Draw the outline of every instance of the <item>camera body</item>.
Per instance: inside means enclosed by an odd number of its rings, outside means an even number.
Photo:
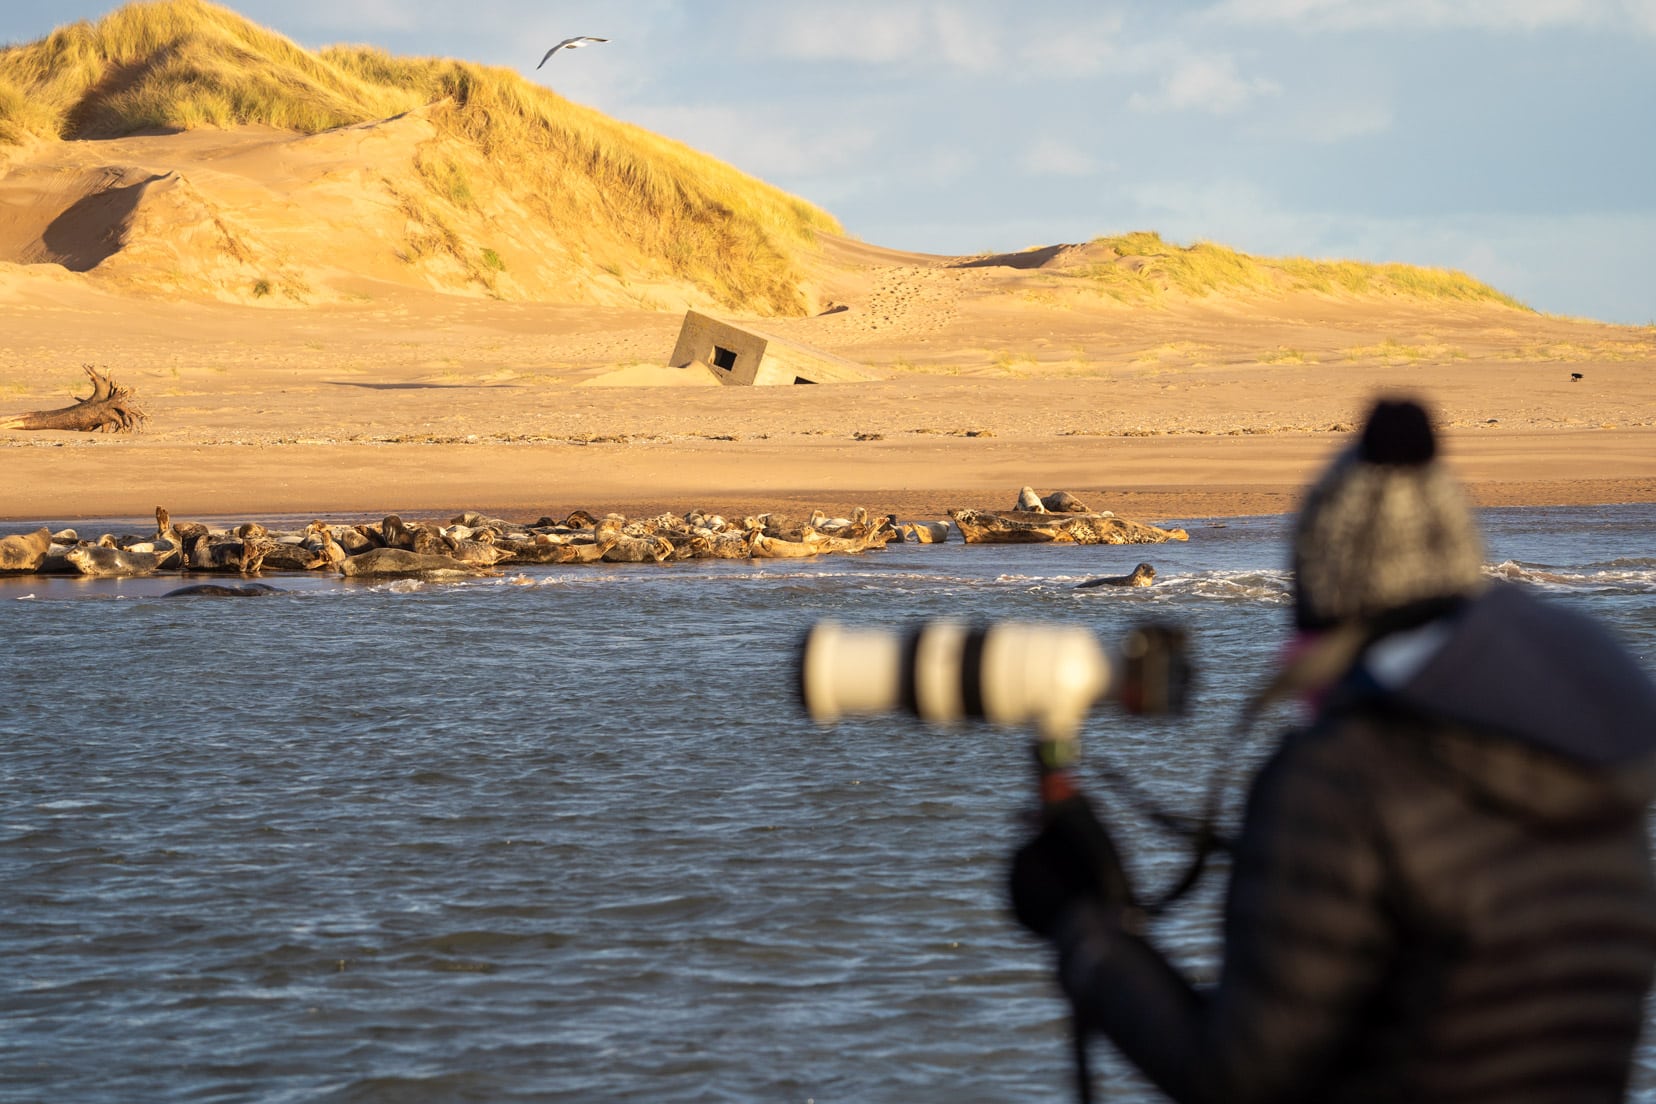
[[[809,628],[802,643],[798,666],[800,700],[807,714],[818,723],[831,723],[844,716],[904,712],[937,723],[977,718],[1002,725],[1033,725],[1047,741],[1069,740],[1094,705],[1110,699],[1139,715],[1182,710],[1191,675],[1183,629],[1151,624],[1134,629],[1112,650],[1084,627],[1007,621],[976,625],[950,620],[923,621],[905,631],[848,627],[827,619]]]

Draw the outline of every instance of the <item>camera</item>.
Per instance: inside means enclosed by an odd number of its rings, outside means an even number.
[[[817,723],[831,723],[844,716],[906,712],[928,721],[947,722],[976,718],[1003,725],[1035,725],[1048,740],[1069,739],[1095,704],[1112,700],[1136,715],[1182,711],[1191,679],[1186,632],[1175,625],[1139,625],[1111,649],[1084,627],[1007,621],[976,625],[952,620],[926,621],[903,631],[878,628],[852,628],[827,619],[807,629],[798,656],[798,691],[805,712]]]

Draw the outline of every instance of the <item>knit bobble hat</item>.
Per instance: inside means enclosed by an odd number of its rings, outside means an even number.
[[[1358,443],[1341,453],[1307,493],[1297,520],[1293,544],[1295,623],[1302,629],[1324,629],[1344,621],[1368,618],[1420,602],[1469,594],[1482,587],[1483,546],[1478,530],[1459,488],[1436,458],[1436,444],[1428,415],[1418,402],[1386,399],[1373,407]]]

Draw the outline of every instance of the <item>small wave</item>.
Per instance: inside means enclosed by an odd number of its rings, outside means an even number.
[[[1612,589],[1640,593],[1656,591],[1656,562],[1644,559],[1628,559],[1580,568],[1562,568],[1540,563],[1512,560],[1485,567],[1485,576],[1498,580],[1559,589]]]
[[[1206,571],[1183,575],[1160,574],[1149,587],[1097,587],[1080,590],[1080,584],[1096,577],[1091,575],[1064,575],[1041,578],[1018,576],[1001,576],[996,582],[1031,581],[1072,590],[1082,599],[1120,601],[1125,599],[1156,600],[1176,597],[1206,599],[1276,602],[1287,600],[1291,594],[1287,572],[1239,569]]]
[[[39,803],[35,806],[38,810],[56,812],[95,810],[108,808],[100,801],[69,798],[63,798]]]
[[[1275,570],[1252,570],[1240,569],[1199,572],[1189,576],[1175,577],[1166,581],[1167,589],[1176,594],[1210,600],[1260,602],[1280,605],[1291,599],[1290,579],[1288,573]]]

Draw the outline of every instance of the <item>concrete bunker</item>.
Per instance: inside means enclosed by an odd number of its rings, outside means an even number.
[[[753,386],[813,384],[867,380],[871,376],[856,362],[752,329],[727,323],[695,311],[687,311],[669,365],[674,368],[692,370],[703,368],[724,384]]]

